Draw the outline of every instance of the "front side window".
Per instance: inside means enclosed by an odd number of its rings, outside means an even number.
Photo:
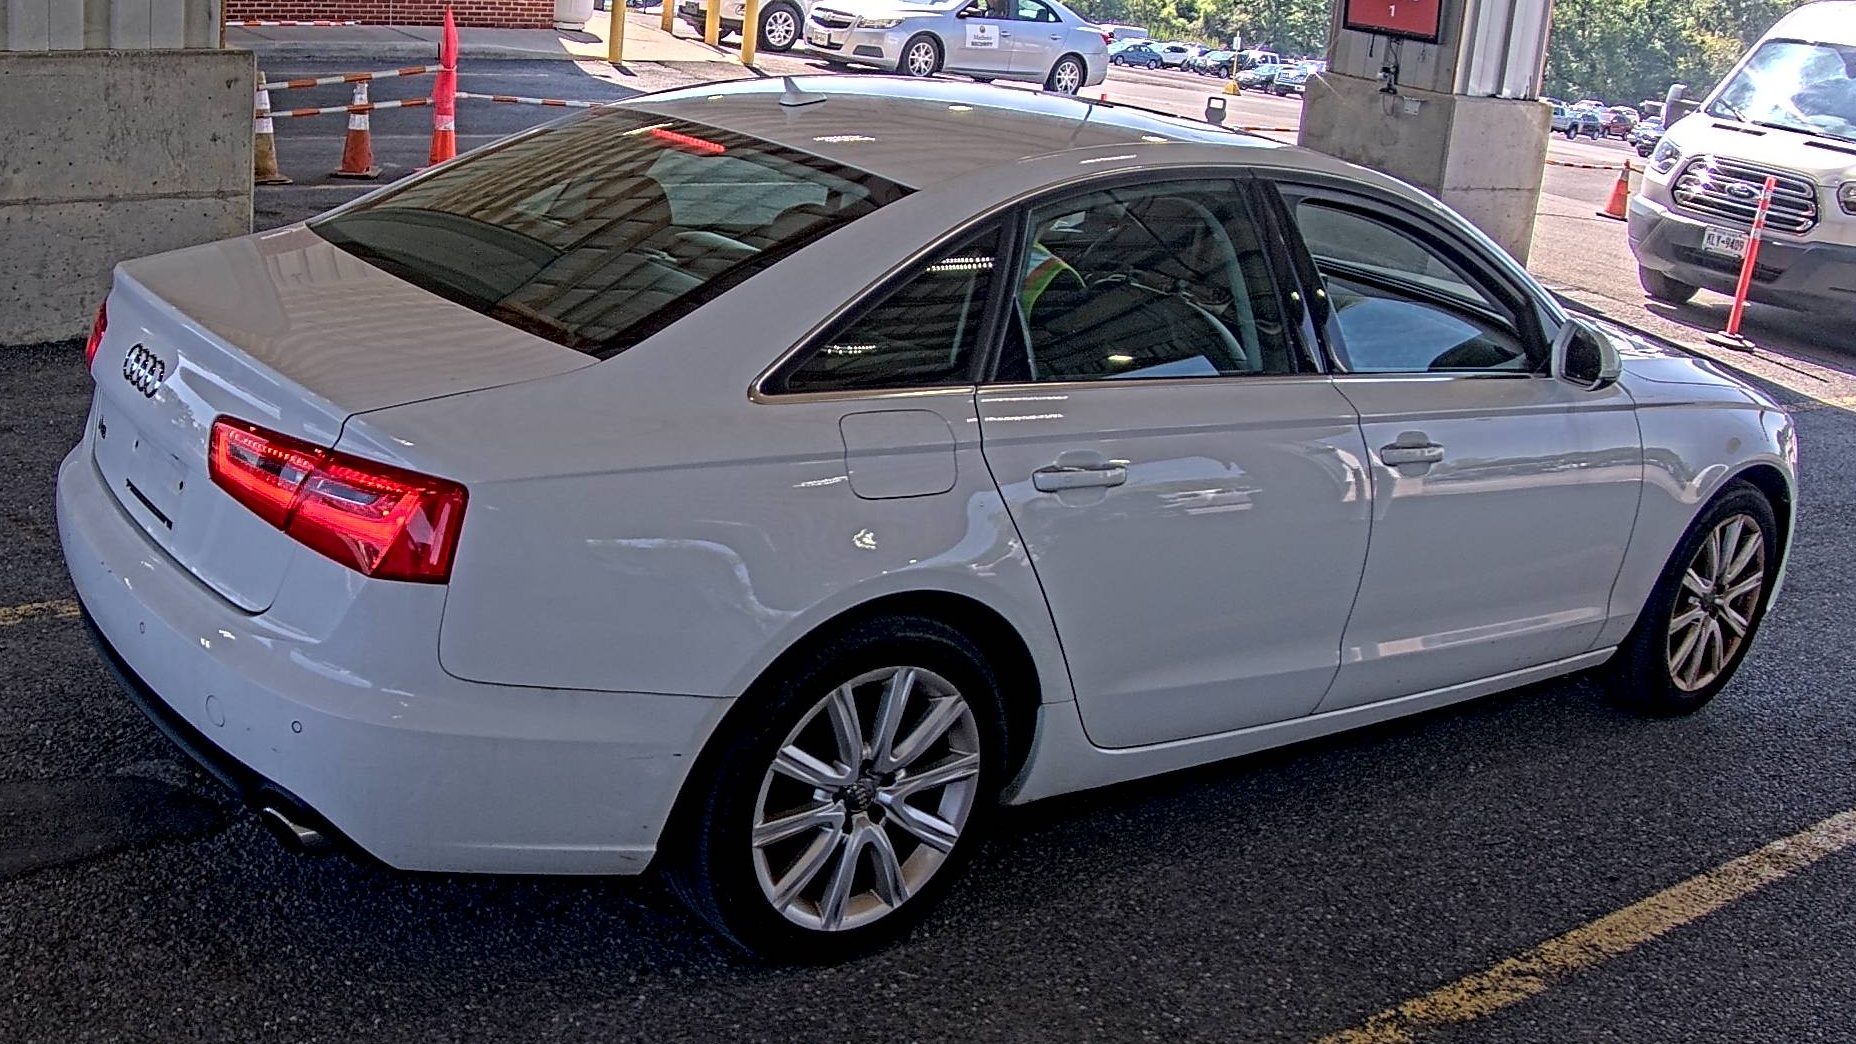
[[[1233,183],[1218,181],[1164,184],[1102,190],[1034,210],[1015,302],[1015,321],[1001,358],[999,377],[1006,380],[1064,381],[1285,374],[1308,368],[1285,325],[1282,308],[1257,226]]]
[[[1469,273],[1439,249],[1402,228],[1357,211],[1313,200],[1303,200],[1295,206],[1295,221],[1324,285],[1329,305],[1328,340],[1339,370],[1355,373],[1402,373],[1464,370],[1532,372],[1536,367],[1504,307]]]
[[[602,359],[623,350],[799,247],[904,195],[907,190],[875,175],[748,136],[629,110],[606,108],[465,157],[454,165],[312,222],[310,228],[335,245],[437,295]]]
[[[1047,6],[1037,0],[1017,0],[1016,9],[1016,17],[1019,21],[1053,23],[1060,21],[1057,15]]]
[[[767,383],[771,391],[795,393],[810,392],[878,391],[971,383],[974,355],[980,342],[1001,236],[992,228],[943,251],[878,292],[873,300],[833,326],[816,344]]]

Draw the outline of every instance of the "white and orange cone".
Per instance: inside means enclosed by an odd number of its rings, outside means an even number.
[[[382,171],[375,165],[371,145],[370,117],[367,109],[351,112],[340,167],[330,175],[339,178],[366,179],[377,178]],[[358,107],[369,105],[368,88],[365,82],[355,83],[353,105]]]
[[[292,184],[291,180],[280,172],[275,151],[274,128],[271,112],[269,95],[260,72],[254,99],[254,185],[277,185]]]

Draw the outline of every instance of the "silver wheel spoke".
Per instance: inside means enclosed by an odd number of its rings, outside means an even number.
[[[884,903],[893,908],[898,907],[909,898],[909,892],[895,848],[886,831],[878,827],[870,829],[868,846],[873,855],[874,881],[874,890]]]
[[[861,765],[865,755],[864,739],[853,693],[848,686],[841,686],[828,698],[827,709],[837,747],[840,764],[853,775]]]
[[[1686,670],[1690,661],[1695,655],[1705,632],[1705,625],[1698,623],[1687,635],[1678,647],[1670,653],[1671,675],[1679,681],[1692,681]]]
[[[1717,528],[1709,534],[1708,538],[1704,545],[1704,551],[1706,558],[1705,574],[1711,579],[1718,577],[1721,571],[1722,558],[1721,537],[1721,531]]]
[[[849,783],[855,776],[855,769],[844,770],[828,765],[794,745],[790,744],[780,750],[773,765],[774,771],[793,779],[820,789],[829,789]]]
[[[875,767],[877,772],[887,772],[906,762],[896,757],[895,746],[908,701],[914,690],[917,672],[912,669],[904,669],[892,676],[884,688],[878,708],[872,744]]]
[[[885,806],[889,809],[889,821],[923,843],[943,853],[950,852],[958,840],[958,829],[938,816],[898,801]]]
[[[1691,627],[1704,616],[1703,610],[1698,607],[1694,607],[1673,618],[1670,623],[1669,632],[1671,636],[1679,634]]]
[[[1718,675],[1724,664],[1726,654],[1724,632],[1719,622],[1712,620],[1706,625],[1708,629],[1706,650],[1709,655],[1705,655],[1703,659],[1704,666],[1711,664],[1706,672],[1708,681]]]
[[[1718,555],[1714,577],[1717,583],[1726,580],[1731,570],[1731,561],[1738,551],[1740,544],[1740,537],[1744,527],[1744,520],[1737,516],[1716,529],[1719,536],[1717,547]]]
[[[895,747],[889,760],[891,768],[906,766],[918,758],[950,729],[966,712],[965,702],[959,696],[949,696],[934,701],[930,706],[929,713],[908,737]]]
[[[1744,636],[1748,629],[1749,621],[1730,606],[1723,604],[1721,608],[1721,621],[1731,630],[1734,637],[1738,638]]]
[[[852,889],[863,850],[869,842],[868,827],[860,827],[846,838],[838,855],[831,880],[819,907],[825,930],[834,931],[842,927],[852,894]]]
[[[1682,582],[1683,587],[1697,597],[1705,597],[1708,592],[1709,582],[1703,578],[1692,567],[1685,571]]]
[[[773,906],[783,911],[791,905],[800,892],[810,885],[820,872],[830,861],[832,856],[844,844],[845,836],[838,833],[821,833],[805,851],[787,874],[776,883],[769,898]]]
[[[921,772],[906,775],[884,791],[885,797],[898,802],[916,794],[976,776],[980,770],[980,758],[978,754],[965,754]]]
[[[1736,601],[1750,593],[1757,592],[1763,584],[1763,575],[1756,575],[1729,588],[1723,594],[1723,599],[1729,601]]]
[[[753,844],[757,847],[763,847],[817,829],[841,830],[844,822],[845,812],[840,802],[832,801],[756,825],[753,831]]]

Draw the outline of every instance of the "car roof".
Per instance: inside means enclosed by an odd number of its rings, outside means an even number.
[[[620,103],[618,107],[701,123],[756,137],[868,172],[905,186],[918,189],[951,177],[1073,149],[1179,143],[1214,144],[1269,151],[1289,148],[1281,143],[1174,116],[1078,97],[947,80],[881,76],[825,76],[788,78],[792,88],[822,101],[792,106],[779,104],[787,85],[777,78],[731,81],[647,95]]]

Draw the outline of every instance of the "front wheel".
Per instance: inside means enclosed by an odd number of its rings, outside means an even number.
[[[1086,73],[1081,60],[1070,54],[1059,59],[1048,76],[1045,85],[1046,89],[1062,94],[1073,95],[1079,93],[1082,88]]]
[[[1665,303],[1681,305],[1690,301],[1699,290],[1697,286],[1679,281],[1661,272],[1639,265],[1638,270],[1640,285],[1651,298]]]
[[[940,44],[932,35],[922,34],[910,39],[904,46],[899,71],[913,77],[924,78],[932,75],[940,68],[942,57]]]
[[[800,34],[801,17],[797,9],[786,4],[773,4],[763,10],[760,21],[759,34],[759,45],[768,52],[782,53],[789,51],[796,43]]]
[[[752,694],[752,714],[737,715],[718,738],[707,780],[697,782],[671,883],[692,908],[724,935],[757,956],[776,961],[832,961],[867,951],[899,938],[939,899],[964,862],[1005,778],[1002,687],[983,655],[965,635],[933,619],[902,616],[880,619],[821,647]]]
[[[1758,489],[1743,481],[1729,484],[1696,518],[1674,552],[1633,630],[1611,664],[1608,691],[1614,703],[1640,713],[1666,716],[1693,712],[1711,700],[1730,680],[1746,654],[1766,610],[1779,562],[1778,530],[1774,507]]]

